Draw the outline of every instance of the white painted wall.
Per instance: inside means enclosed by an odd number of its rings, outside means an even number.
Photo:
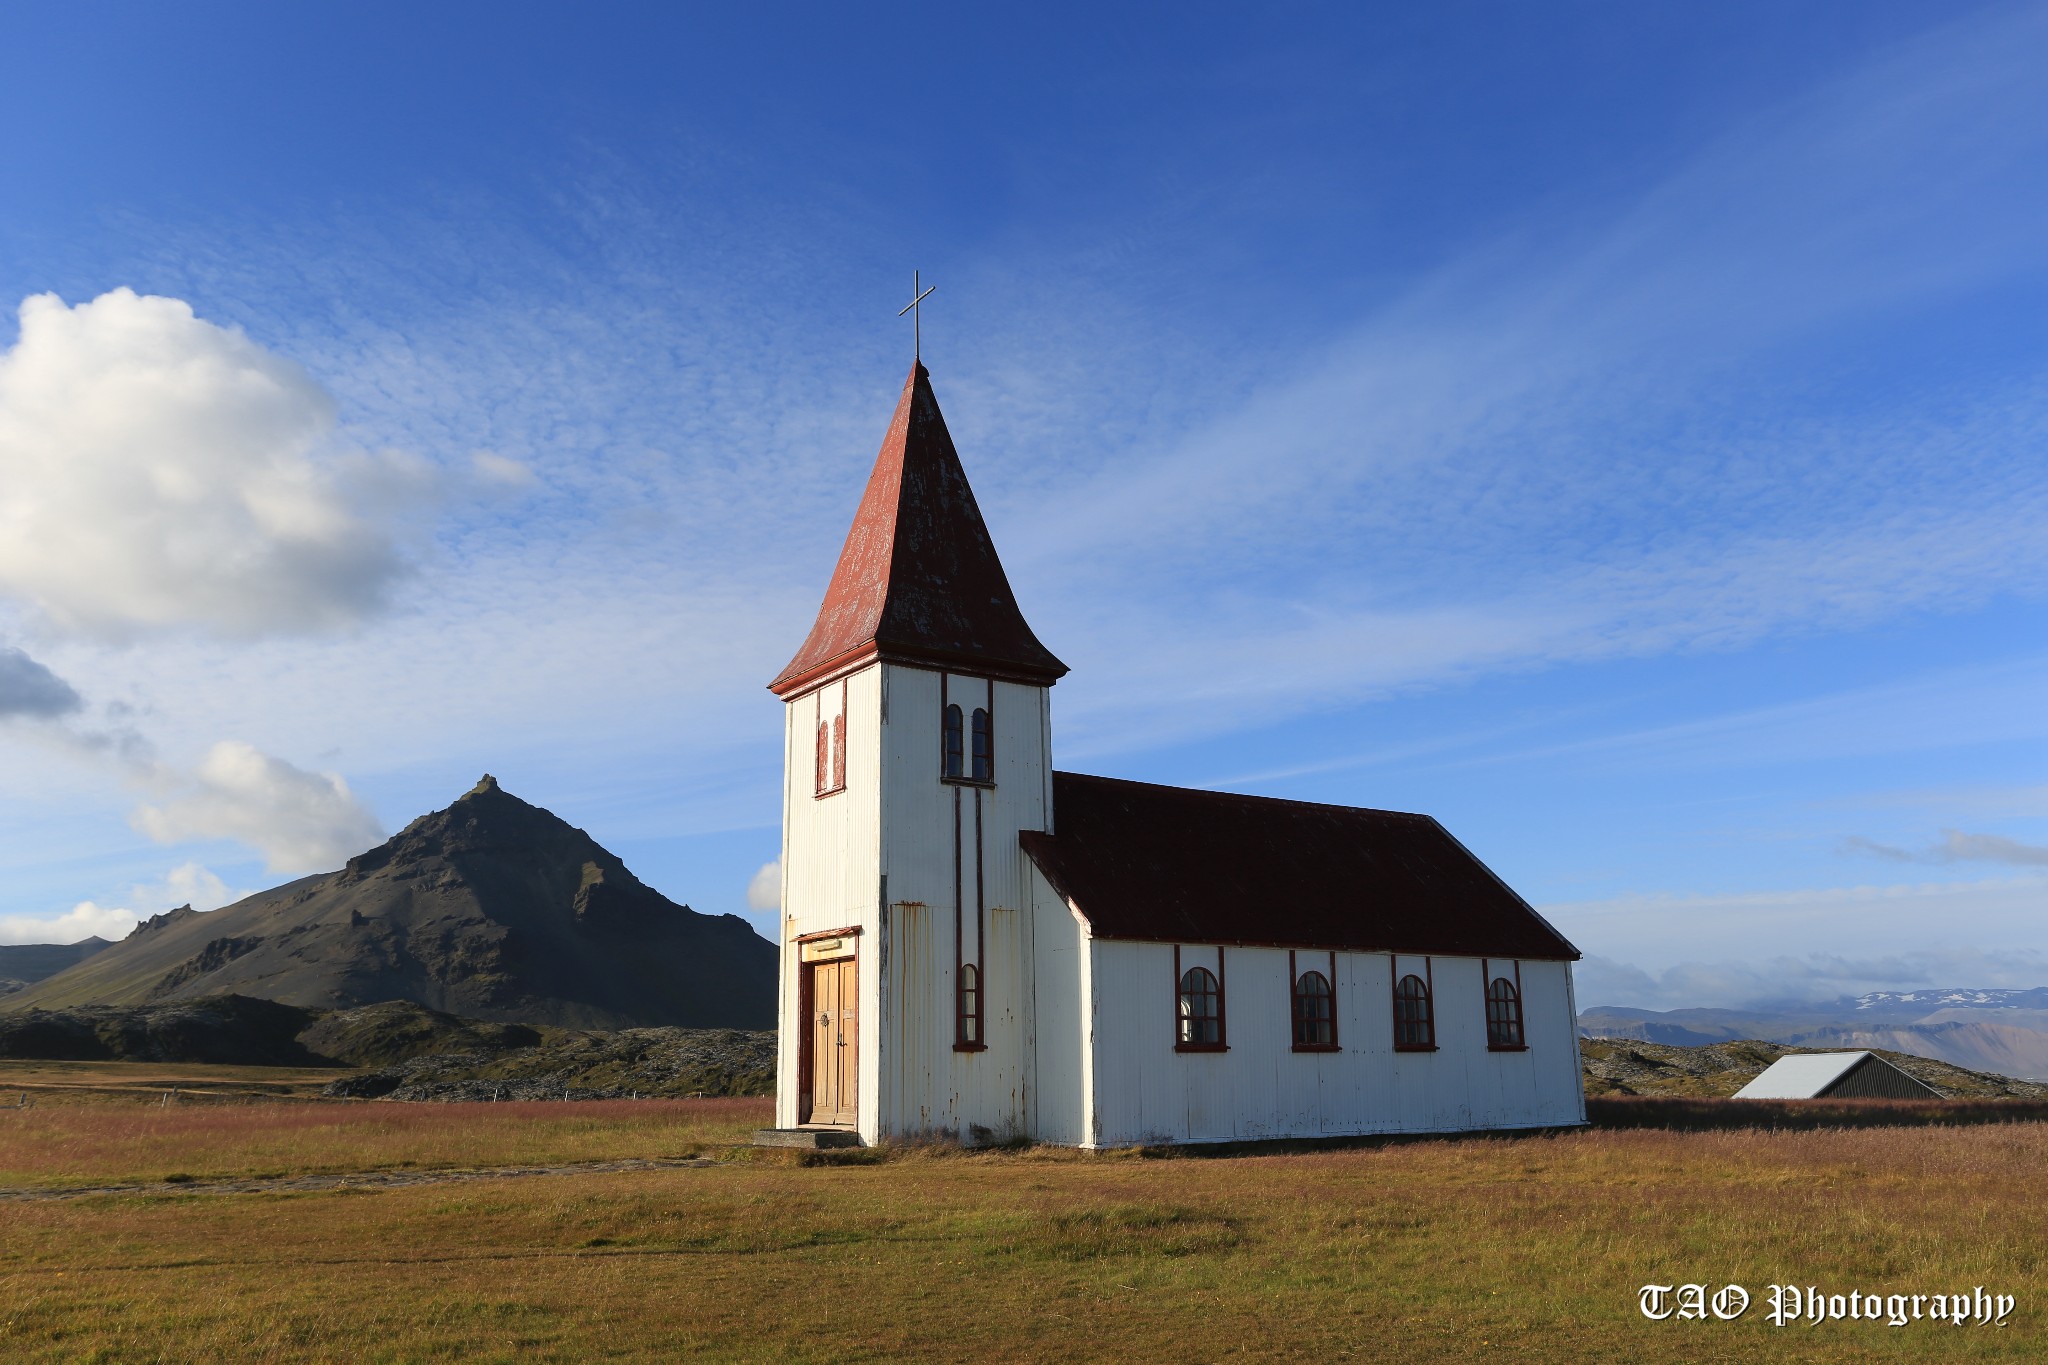
[[[887,877],[890,906],[889,961],[883,980],[890,995],[877,1100],[877,1131],[895,1136],[941,1133],[1002,1138],[1033,1131],[1032,1035],[1029,1004],[1033,987],[1032,904],[1017,836],[1021,829],[1043,829],[1050,785],[1046,688],[999,682],[993,686],[994,787],[975,787],[942,781],[942,684],[937,671],[884,664],[886,707],[881,734],[881,870]],[[954,1051],[955,934],[954,827],[956,807],[960,825],[960,933],[970,956],[974,949],[977,844],[985,927],[984,1052]],[[947,676],[943,692],[969,714],[988,697],[986,680],[957,672]]]
[[[1176,995],[1172,945],[1090,940],[1087,947],[1093,999],[1090,1146],[1554,1126],[1585,1121],[1567,963],[1523,961],[1521,965],[1527,1052],[1488,1052],[1480,959],[1433,957],[1437,1052],[1394,1052],[1390,963],[1387,954],[1337,954],[1339,1053],[1293,1053],[1287,951],[1225,948],[1228,1052],[1175,1052]],[[1214,945],[1182,945],[1182,961],[1214,962]]]
[[[846,790],[821,799],[814,795],[817,694],[790,698],[786,706],[783,917],[777,1124],[798,1123],[800,1041],[798,937],[826,930],[858,926],[861,1005],[858,1128],[867,1141],[937,1132],[1002,1137],[1033,1131],[1031,996],[1034,983],[1033,908],[1018,832],[1043,828],[1050,787],[1048,704],[1044,688],[997,682],[993,691],[994,787],[963,786],[941,780],[941,676],[937,671],[879,663],[845,679],[847,723]],[[961,934],[973,952],[977,845],[985,926],[984,1052],[955,1052],[955,805],[961,824]],[[955,673],[946,685],[968,714],[988,697],[986,681]]]
[[[880,946],[880,754],[881,668],[874,665],[822,689],[788,699],[785,708],[785,786],[782,856],[783,881],[776,1124],[791,1127],[798,1122],[800,1042],[806,1021],[799,1017],[800,979],[796,941],[802,935],[849,927],[862,930],[857,951],[862,992],[859,1077],[860,1113],[872,1114],[879,1018],[873,989]],[[815,795],[816,720],[822,703],[828,715],[837,709],[842,686],[847,709],[845,790],[821,798]]]

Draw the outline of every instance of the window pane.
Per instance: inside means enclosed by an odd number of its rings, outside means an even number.
[[[947,777],[957,778],[962,775],[963,741],[961,708],[956,704],[949,704],[945,709],[943,717],[943,774]]]
[[[972,778],[977,781],[990,781],[992,777],[990,718],[987,710],[978,708],[972,714]]]
[[[1179,1007],[1180,1042],[1190,1044],[1215,1044],[1220,1042],[1219,993],[1216,977],[1205,968],[1195,967],[1184,972],[1180,984]]]

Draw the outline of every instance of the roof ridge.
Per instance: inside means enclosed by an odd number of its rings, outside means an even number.
[[[1298,799],[1184,786],[1055,770],[1054,777],[1122,785],[1215,800],[1245,801],[1271,805],[1352,813],[1363,813],[1437,823],[1435,818],[1425,813],[1325,802],[1315,802]]]

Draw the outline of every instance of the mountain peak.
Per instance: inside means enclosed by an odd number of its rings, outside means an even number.
[[[464,796],[471,797],[498,793],[502,790],[497,780],[492,774],[485,773],[477,783]]]

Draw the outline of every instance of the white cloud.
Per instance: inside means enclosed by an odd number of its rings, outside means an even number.
[[[0,943],[13,944],[46,943],[72,943],[94,935],[112,940],[124,937],[136,924],[138,917],[132,910],[119,907],[102,907],[91,901],[77,903],[71,910],[53,917],[15,916],[0,917]]]
[[[215,744],[194,774],[180,784],[186,789],[161,804],[141,806],[132,817],[137,828],[161,843],[200,839],[234,839],[258,849],[274,872],[301,872],[334,867],[385,838],[380,823],[337,774],[307,772],[237,740]]]
[[[20,305],[20,339],[0,357],[0,590],[31,604],[57,627],[117,638],[148,627],[195,626],[233,635],[330,627],[354,622],[377,608],[403,567],[392,537],[397,506],[418,480],[393,459],[331,454],[336,405],[302,367],[266,351],[240,332],[203,321],[180,299],[137,295],[124,287],[72,308],[53,294],[31,296]]]
[[[0,645],[0,719],[15,716],[49,719],[81,709],[82,700],[76,690],[45,666],[18,648]]]
[[[749,882],[746,894],[747,903],[753,910],[772,911],[780,909],[781,885],[781,865],[778,859],[763,865]]]
[[[534,470],[526,463],[487,451],[477,451],[471,457],[474,476],[483,484],[510,490],[522,490],[532,488],[538,481]]]
[[[185,904],[203,912],[215,909],[251,893],[229,889],[219,876],[198,863],[188,862],[172,869],[160,883],[131,885],[121,906],[102,906],[91,900],[79,902],[70,910],[54,916],[13,915],[0,918],[0,943],[70,943],[95,935],[112,940],[124,937],[141,918]]]

